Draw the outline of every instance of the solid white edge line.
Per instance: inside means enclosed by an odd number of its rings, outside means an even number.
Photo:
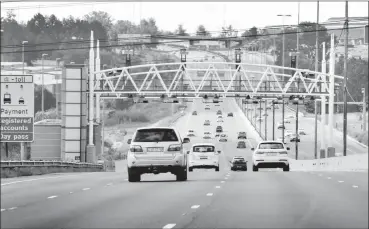
[[[94,174],[92,173],[86,173],[82,174],[78,174],[68,175],[57,176],[47,177],[39,178],[24,180],[19,181],[15,181],[7,183],[1,184],[1,186],[3,186],[19,183],[34,181],[49,179],[55,178],[68,177],[81,175],[90,174]]]
[[[59,196],[50,196],[46,198],[51,199],[58,197]]]
[[[168,224],[164,226],[163,229],[169,229],[173,228],[176,224]]]
[[[200,207],[200,205],[195,205],[191,206],[191,209],[196,209]]]

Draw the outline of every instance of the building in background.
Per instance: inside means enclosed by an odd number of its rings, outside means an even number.
[[[368,28],[368,17],[349,17],[349,44],[353,45],[357,45],[368,44],[367,32]],[[345,19],[344,17],[332,17],[334,18],[329,18],[324,24],[328,31],[328,33],[332,34],[333,33],[338,38],[339,44],[343,45],[345,37],[343,32],[341,31],[344,27]]]

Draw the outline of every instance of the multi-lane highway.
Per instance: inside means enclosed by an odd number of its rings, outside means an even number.
[[[314,118],[309,117],[305,117],[299,116],[298,129],[303,129],[306,135],[300,135],[301,142],[298,143],[298,159],[314,159],[314,147],[315,137]],[[347,147],[348,155],[363,154],[368,153],[368,148],[363,146],[357,142],[354,141],[348,137],[347,142]],[[287,108],[287,105],[285,108],[285,119],[289,119],[290,123],[285,123],[286,130],[290,130],[294,134],[296,131],[296,112]],[[268,114],[266,123],[267,129],[266,133],[268,137],[268,141],[273,139],[273,111],[270,109],[265,111],[263,103],[261,114]],[[275,140],[278,138],[282,138],[282,130],[277,128],[279,124],[283,124],[282,115],[282,107],[283,106],[279,105],[279,109],[275,109]],[[335,132],[334,133],[333,140],[333,144],[335,148],[337,153],[342,153],[343,146],[342,140],[342,136]],[[285,138],[286,143],[291,147],[290,157],[295,157],[295,142],[290,142],[290,138]],[[317,139],[318,141],[318,153],[319,151],[321,141],[320,140],[321,135],[320,126],[319,122],[317,134],[318,133]],[[263,136],[265,135],[265,116],[262,116],[261,129]],[[254,114],[255,114],[254,110],[249,110],[248,114],[253,123],[255,122]],[[260,122],[256,121],[257,130],[259,130],[259,126]],[[249,104],[247,108],[253,108],[254,104]],[[259,110],[257,110],[256,114],[259,115]],[[245,110],[247,105],[244,105]],[[256,106],[259,107],[259,104]],[[325,139],[328,141],[328,138]]]
[[[210,103],[211,111],[205,111],[205,105],[200,101],[194,102],[189,113],[180,119],[174,125],[184,136],[188,129],[194,130],[198,136],[191,138],[191,144],[202,141],[203,131],[211,131],[214,135],[216,124],[216,110],[223,110],[224,121],[223,126],[229,137],[229,142],[220,143],[210,139],[222,150],[221,157],[220,171],[210,170],[196,170],[190,173],[186,182],[175,182],[175,176],[170,174],[150,175],[142,175],[142,182],[129,183],[123,161],[116,164],[123,164],[123,168],[118,168],[116,173],[96,173],[60,174],[22,178],[2,179],[1,208],[1,228],[8,228],[258,228],[368,228],[368,174],[363,172],[285,172],[278,170],[262,169],[258,172],[252,172],[250,160],[251,153],[250,146],[256,144],[251,130],[246,127],[241,111],[232,99],[219,104],[220,108]],[[249,170],[245,172],[230,172],[228,159],[241,154],[247,158]],[[249,138],[247,149],[236,149],[236,132],[247,131]],[[212,126],[202,126],[205,119],[210,120]],[[226,117],[226,112],[233,112],[235,117]],[[191,110],[197,110],[198,116],[191,116]]]

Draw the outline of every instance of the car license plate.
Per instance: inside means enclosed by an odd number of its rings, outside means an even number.
[[[276,156],[276,153],[268,153],[268,156]]]
[[[146,151],[151,152],[163,152],[164,150],[164,148],[162,147],[151,147],[146,149],[148,150]]]

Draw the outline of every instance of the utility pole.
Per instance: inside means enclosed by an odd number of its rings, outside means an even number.
[[[265,125],[264,123],[265,129],[265,140],[267,140],[268,139],[267,134],[267,103],[265,100],[264,108],[265,112],[264,116],[265,114]]]
[[[345,27],[346,31],[345,36],[345,51],[344,70],[344,102],[343,129],[343,156],[346,156],[347,154],[346,149],[347,151],[347,76],[348,68],[347,70],[348,50],[348,32],[349,34],[348,27],[348,1],[346,1],[345,12]]]
[[[366,129],[366,99],[365,88],[362,88],[363,98],[363,110],[362,117],[363,115],[362,123],[363,127],[362,129],[365,133]]]
[[[262,118],[261,120],[262,113],[261,115],[262,106],[261,101],[263,100],[260,99],[259,114],[259,131],[260,137],[262,132],[261,131],[261,126]]]
[[[272,126],[273,124],[272,131],[273,129],[272,136],[273,142],[275,139],[275,106],[274,101],[272,101],[273,111],[273,119]]]
[[[313,101],[316,103],[314,105],[315,109],[315,128],[314,143],[315,141],[314,148],[314,158],[317,159],[318,159],[317,148],[317,137],[318,133],[317,126],[317,100]],[[321,134],[323,134],[322,132]]]
[[[285,131],[285,124],[284,120],[285,110],[285,102],[283,96],[282,99],[282,122],[283,126],[282,131],[282,140],[284,144],[285,140],[285,135],[284,137]]]
[[[316,42],[315,46],[316,44],[315,51],[315,72],[318,72],[319,53],[319,31],[318,33],[319,27],[319,1],[317,1],[317,14],[316,31]]]
[[[300,2],[298,2],[298,18],[297,29],[297,33],[296,40],[297,38],[296,52],[299,53],[299,31],[300,15]],[[299,58],[298,59],[299,55],[297,55],[296,58],[296,68],[298,68]]]

